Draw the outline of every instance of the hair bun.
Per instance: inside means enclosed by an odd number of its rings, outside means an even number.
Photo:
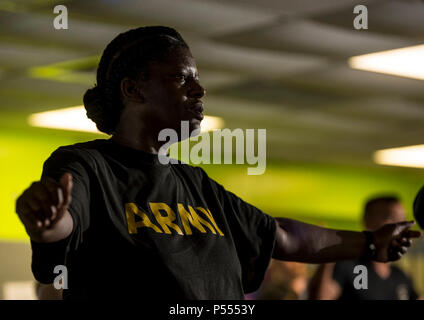
[[[99,86],[95,86],[94,88],[88,89],[84,95],[83,100],[84,106],[86,110],[87,117],[96,123],[97,128],[101,131],[110,134],[113,129],[106,123],[105,119],[107,119],[106,115],[105,104],[103,100],[103,94]]]

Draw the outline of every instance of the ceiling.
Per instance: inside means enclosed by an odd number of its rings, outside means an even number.
[[[189,44],[198,64],[201,81],[208,91],[205,100],[206,114],[223,117],[228,128],[267,128],[267,157],[276,160],[311,161],[360,165],[372,165],[372,152],[382,148],[424,143],[424,82],[417,80],[350,69],[346,61],[351,56],[424,43],[424,1],[400,0],[395,1],[307,0],[234,0],[230,2],[222,0],[123,0],[58,1],[40,0],[1,0],[0,5],[0,114],[7,112],[24,114],[82,104],[82,94],[95,82],[95,67],[104,48],[113,37],[129,28],[145,25],[168,25],[178,29]],[[354,30],[353,25],[353,7],[358,4],[367,5],[369,18],[369,30]],[[57,3],[67,6],[69,17],[69,30],[55,30],[53,8]]]

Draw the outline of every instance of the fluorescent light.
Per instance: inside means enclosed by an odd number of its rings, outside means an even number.
[[[211,131],[215,129],[220,129],[224,127],[224,123],[223,119],[219,117],[209,116],[204,116],[204,118],[201,123],[201,132],[206,132]]]
[[[410,146],[397,148],[393,148],[376,151],[374,154],[374,161],[379,164],[385,165],[400,166],[407,167],[424,168],[424,145],[416,145]]]
[[[420,45],[379,52],[368,54],[352,57],[348,60],[348,63],[351,68],[388,74],[411,78],[415,79],[424,80],[424,44]]]
[[[83,106],[78,106],[74,107],[66,108],[44,112],[37,113],[30,115],[28,120],[30,125],[38,127],[52,128],[59,129],[76,131],[91,132],[100,133],[97,129],[94,122],[87,118],[85,110]]]
[[[66,108],[55,110],[37,113],[30,115],[28,121],[30,125],[38,127],[52,128],[66,130],[79,131],[97,133],[102,133],[98,131],[94,122],[87,118],[85,108],[82,106],[76,106],[74,107]],[[205,132],[215,129],[223,128],[224,122],[222,118],[209,116],[205,116],[201,125],[201,131]]]

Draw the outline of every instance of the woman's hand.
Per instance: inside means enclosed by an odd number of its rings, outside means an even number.
[[[73,221],[68,209],[71,202],[71,194],[73,185],[72,180],[72,175],[66,172],[61,178],[59,183],[48,177],[36,182],[33,182],[30,187],[25,190],[16,202],[16,212],[23,223],[28,234],[33,241],[38,242],[51,242],[58,241],[67,237],[72,231],[73,225]]]
[[[393,261],[400,259],[407,251],[408,247],[410,247],[412,243],[411,238],[415,238],[420,237],[421,233],[419,231],[409,230],[414,225],[414,221],[407,222],[403,222],[392,224],[387,224],[377,230],[373,232],[375,240],[376,250],[374,261],[384,262]]]

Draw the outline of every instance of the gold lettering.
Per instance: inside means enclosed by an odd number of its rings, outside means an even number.
[[[190,212],[194,219],[198,220],[201,223],[209,229],[210,229],[213,234],[216,234],[216,232],[210,223],[209,223],[198,215],[196,211],[190,206],[188,206]]]
[[[196,207],[196,209],[200,210],[202,212],[207,216],[214,226],[218,232],[221,236],[225,236],[224,235],[217,225],[214,219],[212,214],[209,209],[205,210],[204,208],[200,207]]]
[[[197,218],[199,217],[196,215],[194,216],[189,212],[185,209],[183,205],[179,203],[178,206],[178,211],[182,221],[182,224],[187,235],[191,235],[192,233],[189,223],[195,227],[200,231],[203,233],[206,233],[206,231],[201,224]]]
[[[152,211],[155,216],[157,221],[161,226],[166,234],[171,234],[171,232],[168,227],[169,227],[175,230],[178,234],[183,235],[184,235],[179,226],[173,222],[176,218],[176,216],[174,212],[167,204],[163,203],[154,203],[150,202],[150,207]],[[160,210],[164,210],[167,214],[166,216],[161,215]]]
[[[162,232],[156,225],[151,222],[148,216],[137,207],[135,203],[126,203],[125,206],[125,210],[128,227],[128,230],[130,234],[136,234],[137,232],[137,228],[140,227],[148,227],[159,233],[163,233]],[[142,220],[137,222],[135,220],[135,215],[139,216]]]

